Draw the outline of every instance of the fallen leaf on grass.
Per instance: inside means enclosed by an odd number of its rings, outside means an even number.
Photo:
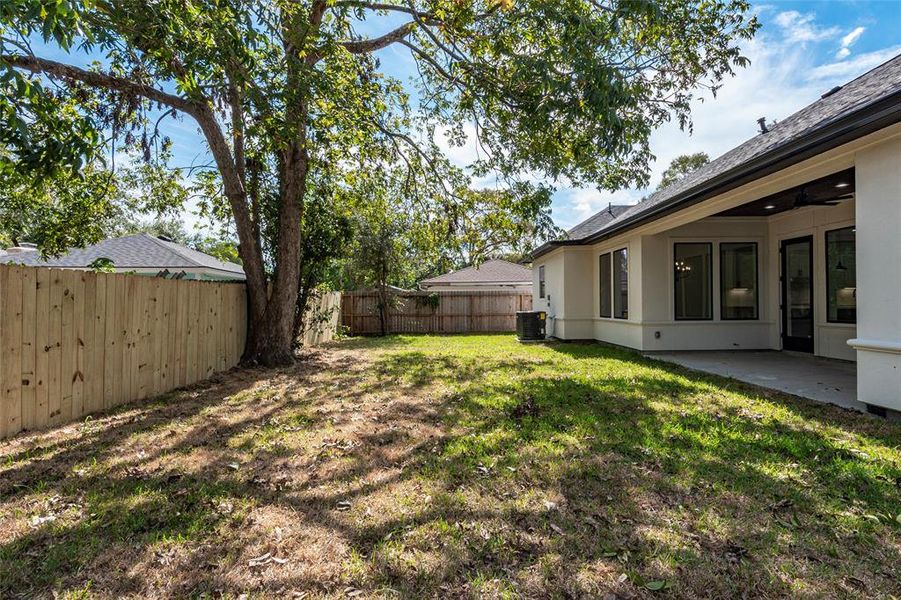
[[[29,524],[33,527],[38,527],[43,524],[49,522],[55,521],[58,518],[54,515],[50,515],[46,516],[33,516]]]
[[[250,559],[248,562],[248,566],[252,567],[256,567],[263,566],[271,562],[272,558],[271,553],[268,552],[258,557]]]
[[[670,587],[668,582],[664,580],[659,580],[655,581],[646,582],[645,585],[646,588],[651,591],[660,591],[666,589]]]

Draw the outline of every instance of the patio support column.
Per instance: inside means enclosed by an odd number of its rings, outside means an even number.
[[[901,411],[901,137],[897,136],[860,151],[856,157],[857,334],[857,338],[847,342],[857,350],[858,380],[858,400],[873,405]]]

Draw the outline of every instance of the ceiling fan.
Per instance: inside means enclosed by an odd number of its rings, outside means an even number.
[[[806,188],[801,188],[799,193],[795,197],[790,209],[795,209],[808,206],[833,206],[838,204],[842,201],[852,198],[855,194],[852,192],[847,192],[824,198],[814,198],[807,193]]]

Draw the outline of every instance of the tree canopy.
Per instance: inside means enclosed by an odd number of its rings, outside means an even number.
[[[0,143],[8,152],[0,176],[27,170],[81,177],[88,168],[109,168],[109,145],[129,136],[148,149],[170,119],[192,119],[202,132],[213,161],[208,170],[190,174],[210,192],[208,209],[233,221],[247,278],[251,325],[245,358],[273,364],[290,360],[293,316],[300,285],[305,207],[314,202],[328,202],[366,178],[401,169],[404,192],[425,215],[452,214],[471,188],[470,177],[493,177],[520,216],[546,210],[550,198],[545,181],[591,182],[608,189],[647,184],[650,131],[670,118],[688,127],[690,102],[697,88],[714,88],[736,67],[747,64],[737,44],[752,36],[758,25],[745,0],[479,0],[405,0],[400,2],[359,0],[156,0],[9,0],[0,7]],[[412,87],[384,73],[377,53],[390,47],[407,52],[416,69]],[[474,137],[479,155],[467,171],[454,167],[439,150],[442,135],[455,145]],[[35,53],[35,39],[63,55],[77,51],[99,59],[88,68]]]
[[[709,156],[704,152],[680,155],[673,159],[670,164],[664,172],[660,183],[657,189],[660,190],[674,183],[689,173],[706,164],[710,161]]]

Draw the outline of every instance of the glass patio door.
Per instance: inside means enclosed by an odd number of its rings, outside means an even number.
[[[784,350],[789,350],[812,353],[814,349],[813,245],[813,237],[807,237],[783,241],[781,246],[782,318],[782,345]]]

